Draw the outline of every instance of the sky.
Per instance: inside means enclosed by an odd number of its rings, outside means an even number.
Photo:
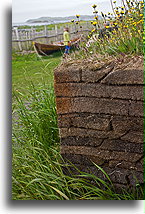
[[[105,13],[107,12],[111,12],[111,9],[110,0],[59,0],[13,0],[12,3],[12,22],[15,23],[19,23],[27,21],[29,19],[37,18],[42,17],[49,17],[47,16],[56,17],[61,16],[61,17],[74,15],[78,14],[83,15],[92,15],[93,9],[91,6],[94,4],[98,4],[98,11],[101,11]],[[121,0],[116,1],[120,3]]]

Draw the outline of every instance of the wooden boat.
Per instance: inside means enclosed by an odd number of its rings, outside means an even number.
[[[51,44],[44,44],[36,42],[33,42],[34,48],[39,55],[44,55],[42,56],[48,55],[54,52],[64,50],[65,48],[65,44],[64,46],[63,42],[58,42]],[[73,47],[77,46],[80,41],[80,37],[78,38],[74,38],[76,39],[71,40],[71,47]]]

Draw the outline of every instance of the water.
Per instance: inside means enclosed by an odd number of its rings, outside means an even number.
[[[29,23],[25,22],[23,23],[12,23],[13,28],[14,27],[23,26],[27,26],[25,25],[30,26],[35,26],[46,25],[53,24],[48,22],[46,23],[47,22],[42,23],[44,22],[36,23]]]
[[[44,22],[30,23],[26,22],[20,23],[12,23],[12,27],[25,26],[35,26],[48,25],[53,24],[64,23],[67,21],[55,21],[53,22]]]

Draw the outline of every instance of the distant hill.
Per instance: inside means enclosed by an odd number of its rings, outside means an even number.
[[[51,24],[56,23],[58,23],[69,22],[73,19],[77,20],[78,19],[74,16],[70,16],[66,17],[42,17],[34,19],[30,19],[25,22],[28,23],[42,23],[40,22],[47,23],[53,23]],[[94,17],[94,15],[80,15],[80,20],[87,21],[92,20]],[[101,16],[98,17],[101,19]]]

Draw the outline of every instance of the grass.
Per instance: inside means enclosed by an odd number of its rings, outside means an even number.
[[[20,196],[19,192],[23,192],[22,195],[26,192],[22,190],[24,189],[23,184],[25,180],[29,183],[33,177],[29,173],[31,174],[31,168],[36,169],[34,168],[38,167],[33,165],[34,158],[36,162],[38,166],[42,165],[45,159],[43,155],[43,158],[41,153],[42,149],[45,153],[48,148],[53,146],[58,147],[59,138],[57,125],[56,118],[55,99],[53,89],[53,70],[60,62],[60,56],[62,55],[57,53],[47,57],[38,58],[35,54],[31,54],[23,56],[21,55],[13,54],[13,60],[12,64],[13,72],[13,135],[13,199],[18,199],[23,198],[23,200],[28,199],[27,194],[23,197]],[[24,171],[26,176],[23,175]],[[30,198],[33,200],[32,195]],[[17,184],[20,182],[20,185]]]
[[[15,53],[13,54],[12,67],[12,79],[13,93],[15,92],[26,93],[29,88],[31,84],[31,82],[37,86],[42,85],[43,82],[43,85],[53,84],[53,69],[60,63],[61,59],[61,53],[54,53],[54,54],[47,57],[39,57],[35,54],[19,55]]]

